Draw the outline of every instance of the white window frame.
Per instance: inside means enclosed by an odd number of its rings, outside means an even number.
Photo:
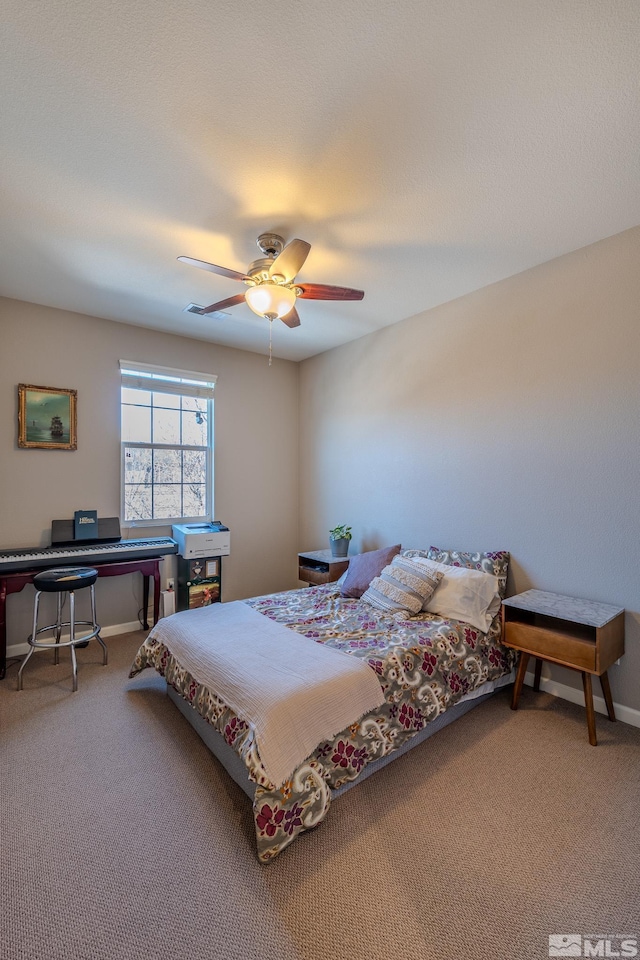
[[[128,527],[146,527],[169,526],[175,523],[183,523],[212,520],[214,504],[214,400],[213,395],[217,376],[208,374],[148,364],[136,361],[120,360],[121,382],[119,386],[184,396],[199,397],[207,401],[208,444],[206,448],[206,512],[204,516],[125,520],[125,447],[156,450],[199,450],[203,448],[182,444],[171,444],[147,442],[125,441],[122,435],[122,394],[120,398],[121,424],[121,500],[120,513],[122,525]]]

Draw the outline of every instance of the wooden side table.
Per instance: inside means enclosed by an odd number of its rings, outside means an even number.
[[[349,562],[349,558],[338,558],[332,556],[330,549],[304,552],[298,554],[299,566],[299,579],[312,585],[319,585],[337,581],[342,574],[347,569]]]
[[[564,596],[537,590],[530,590],[502,601],[503,644],[521,652],[511,705],[514,711],[517,707],[530,655],[536,658],[534,689],[539,691],[541,667],[543,659],[582,673],[590,745],[597,745],[591,676],[596,674],[600,679],[609,719],[616,720],[607,672],[608,668],[624,654],[624,609],[601,603]]]

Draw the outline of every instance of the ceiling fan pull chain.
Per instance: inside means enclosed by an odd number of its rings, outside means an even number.
[[[269,323],[269,366],[273,365],[272,364],[272,338],[273,322],[270,318]]]

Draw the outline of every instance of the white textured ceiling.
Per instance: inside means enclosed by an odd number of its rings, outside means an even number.
[[[1,82],[0,294],[255,350],[267,350],[267,325],[241,304],[223,322],[182,313],[189,300],[204,304],[244,291],[238,283],[175,262],[182,254],[242,270],[259,255],[254,238],[272,229],[310,242],[313,249],[298,279],[364,288],[365,300],[341,304],[300,301],[301,328],[274,325],[274,352],[281,357],[301,359],[640,223],[640,4],[635,0],[401,0],[274,1],[168,0],[4,0]]]

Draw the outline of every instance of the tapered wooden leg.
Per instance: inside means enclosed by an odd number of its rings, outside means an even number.
[[[540,687],[541,673],[542,665],[542,661],[540,658],[536,658],[534,678],[534,682],[533,687],[534,691],[539,691]]]
[[[613,702],[607,673],[605,670],[600,677],[600,680],[607,709],[609,719],[615,722],[616,720]]]
[[[597,746],[595,713],[593,703],[592,687],[591,674],[586,672],[582,672],[585,701],[589,739],[590,745]]]
[[[522,652],[520,654],[520,659],[512,696],[511,709],[516,710],[517,708],[529,659],[529,654]]]

